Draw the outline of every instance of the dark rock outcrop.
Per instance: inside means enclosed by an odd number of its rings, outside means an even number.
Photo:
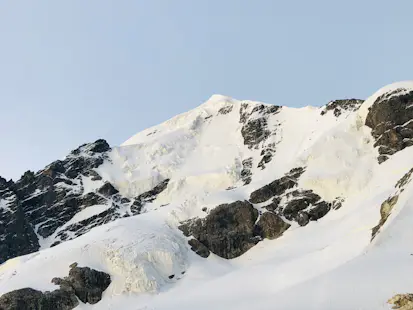
[[[75,238],[87,232],[94,227],[131,214],[125,210],[132,210],[134,205],[133,201],[121,196],[117,189],[111,184],[107,182],[97,190],[92,192],[87,192],[83,183],[86,177],[90,182],[102,180],[96,169],[105,162],[110,162],[109,155],[110,148],[105,140],[98,140],[93,143],[85,144],[74,150],[64,159],[55,161],[39,172],[27,171],[16,183],[0,178],[0,206],[5,206],[0,209],[0,263],[11,258],[37,251],[39,247],[37,235],[45,238],[53,236],[53,245]],[[70,225],[62,229],[62,227],[78,213],[87,208],[96,205],[107,205],[107,209],[82,221]],[[166,187],[168,181],[164,182],[139,198],[139,210],[134,209],[134,214],[138,214],[145,203],[155,199],[157,194]]]
[[[244,139],[244,144],[249,146],[251,148],[256,145],[268,138],[271,133],[272,132],[265,128],[267,128],[267,120],[264,118],[259,118],[251,120],[244,125],[241,130],[241,133]]]
[[[413,145],[413,91],[409,91],[401,88],[384,94],[377,98],[369,110],[366,120],[365,125],[372,129],[372,135],[375,140],[374,146],[377,147],[380,155],[378,158],[379,164],[385,161],[393,154],[405,148]]]
[[[141,212],[144,205],[146,203],[154,201],[160,193],[164,191],[167,187],[170,180],[171,179],[165,179],[165,180],[161,182],[152,189],[148,191],[141,194],[136,198],[131,206],[131,213],[134,215],[138,214]]]
[[[195,238],[213,253],[221,257],[229,259],[234,258],[243,254],[256,244],[259,240],[254,234],[255,222],[258,216],[258,212],[248,201],[238,201],[233,203],[221,205],[212,210],[208,216],[204,219],[191,221],[180,226],[180,228],[187,237],[191,235]]]
[[[255,234],[262,238],[273,239],[280,237],[291,225],[287,223],[279,216],[274,213],[270,212],[266,212],[261,215],[255,227]]]
[[[309,223],[310,219],[310,218],[307,212],[298,212],[297,217],[296,215],[295,219],[300,226],[305,226]]]
[[[106,182],[103,186],[98,189],[98,193],[106,197],[110,197],[119,193],[119,191],[118,190],[114,188],[112,184],[108,182]]]
[[[225,115],[231,112],[232,112],[233,108],[233,105],[229,105],[225,106],[219,109],[218,114],[218,115],[222,114],[220,115]]]
[[[60,285],[62,289],[68,290],[73,289],[75,295],[84,303],[95,304],[101,300],[103,292],[107,289],[111,282],[110,276],[106,273],[92,269],[88,267],[78,267],[77,264],[73,264],[69,272],[69,276],[63,279],[56,278],[52,280],[56,284]]]
[[[333,112],[334,116],[339,117],[344,111],[348,111],[353,112],[358,110],[361,105],[364,101],[365,100],[355,99],[346,99],[342,100],[336,100],[329,102],[322,110],[320,115],[324,115],[331,111]]]
[[[264,207],[266,210],[274,212],[279,209],[281,201],[281,198],[278,196],[277,196],[273,198],[272,202]]]
[[[312,221],[316,221],[322,218],[323,217],[330,211],[331,207],[332,204],[324,201],[322,201],[320,202],[315,204],[314,207],[311,208],[307,211],[309,215],[309,219]]]
[[[248,201],[238,201],[233,203],[221,205],[212,210],[208,216],[204,219],[197,219],[191,220],[183,224],[179,227],[186,236],[192,236],[196,239],[190,239],[189,243],[193,251],[203,257],[208,257],[210,251],[221,257],[229,259],[237,257],[243,254],[264,238],[274,239],[279,237],[291,226],[284,222],[281,217],[271,212],[263,213],[257,223],[258,212]]]
[[[16,290],[5,294],[0,297],[0,309],[3,310],[50,310],[54,309],[59,310],[71,310],[78,306],[79,302],[74,294],[68,291],[59,289],[52,292],[44,292],[46,293],[29,288],[24,288],[22,289]]]
[[[61,287],[51,292],[43,292],[28,288],[19,289],[5,294],[0,297],[0,310],[65,310],[70,310],[76,308],[79,304],[78,298],[84,303],[95,304],[101,300],[102,294],[107,288],[111,282],[110,276],[106,273],[85,267],[77,267],[77,264],[72,264],[70,269],[69,276],[63,279],[57,278],[52,279],[53,283]]]
[[[413,309],[413,294],[397,294],[390,299],[389,298],[388,303],[393,305],[392,309],[406,310],[410,310]]]
[[[250,203],[261,203],[266,201],[275,196],[278,196],[283,194],[289,189],[296,187],[298,183],[297,184],[298,179],[304,171],[304,168],[294,168],[288,173],[284,176],[279,179],[277,179],[269,184],[262,187],[262,188],[258,189],[251,193],[250,198]]]
[[[389,198],[385,201],[382,204],[380,210],[380,220],[378,224],[372,229],[372,235],[371,240],[372,240],[376,237],[380,230],[383,225],[384,225],[391,213],[398,200],[398,194],[394,196]]]

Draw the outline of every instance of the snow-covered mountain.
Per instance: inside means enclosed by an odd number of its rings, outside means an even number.
[[[28,171],[17,182],[0,180],[0,309],[134,309],[138,310],[207,309],[390,309],[388,299],[397,294],[413,292],[413,283],[408,275],[413,269],[413,228],[413,189],[410,181],[413,175],[413,82],[401,82],[384,87],[364,101],[355,99],[335,100],[322,107],[291,108],[250,101],[240,101],[216,94],[197,108],[137,134],[118,147],[110,147],[104,139],[82,145],[63,159],[54,162],[36,173]],[[407,310],[413,303],[413,296],[403,295],[391,301]]]

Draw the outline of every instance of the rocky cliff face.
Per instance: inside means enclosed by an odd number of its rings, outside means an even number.
[[[34,231],[33,227],[28,220],[14,189],[15,185],[12,181],[7,182],[6,180],[0,177],[0,264],[11,258],[37,251],[39,247],[38,239]]]
[[[132,199],[123,197],[111,183],[104,181],[96,170],[101,165],[109,160],[108,154],[111,149],[105,140],[98,140],[93,143],[85,144],[74,150],[63,160],[55,161],[42,170],[36,173],[28,170],[16,183],[0,179],[0,240],[4,241],[0,245],[0,263],[14,257],[34,252],[40,248],[40,241],[52,247],[64,241],[73,239],[86,233],[95,227],[123,217],[139,214],[144,204],[165,189],[167,180],[152,190]],[[92,212],[90,216],[80,217],[79,221],[70,222],[75,216],[99,206],[98,212]]]
[[[402,88],[397,89],[386,93],[377,98],[371,107],[367,116],[365,124],[372,129],[372,134],[375,140],[375,147],[377,147],[380,155],[378,159],[380,163],[384,162],[392,155],[405,148],[413,145],[413,91]]]

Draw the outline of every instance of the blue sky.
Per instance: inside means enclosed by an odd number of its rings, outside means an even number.
[[[115,1],[97,0],[39,1],[0,1],[0,176],[17,178],[27,169],[38,170],[52,161],[63,157],[72,149],[83,143],[104,137],[113,145],[118,145],[137,132],[197,106],[217,92],[240,99],[249,99],[287,106],[323,105],[332,99],[355,97],[365,98],[383,85],[400,80],[413,79],[412,42],[413,20],[411,16],[413,1],[342,1],[210,0],[206,1],[186,0]]]

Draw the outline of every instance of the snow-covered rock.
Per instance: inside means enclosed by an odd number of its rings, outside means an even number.
[[[413,126],[413,82],[401,82],[384,87],[364,101],[355,99],[335,100],[322,107],[291,108],[215,95],[199,107],[139,133],[117,147],[111,147],[103,140],[83,145],[69,154],[65,159],[54,162],[39,172],[28,172],[17,182],[0,181],[0,294],[27,287],[40,291],[57,289],[50,279],[67,275],[69,266],[73,262],[108,273],[112,280],[101,301],[92,307],[99,309],[137,309],[141,310],[196,309],[345,309],[390,309],[386,301],[394,295],[413,292],[413,284],[408,275],[413,269],[411,244],[413,211],[411,201],[413,190],[411,180],[413,164]],[[92,306],[81,303],[76,309],[88,309]]]

